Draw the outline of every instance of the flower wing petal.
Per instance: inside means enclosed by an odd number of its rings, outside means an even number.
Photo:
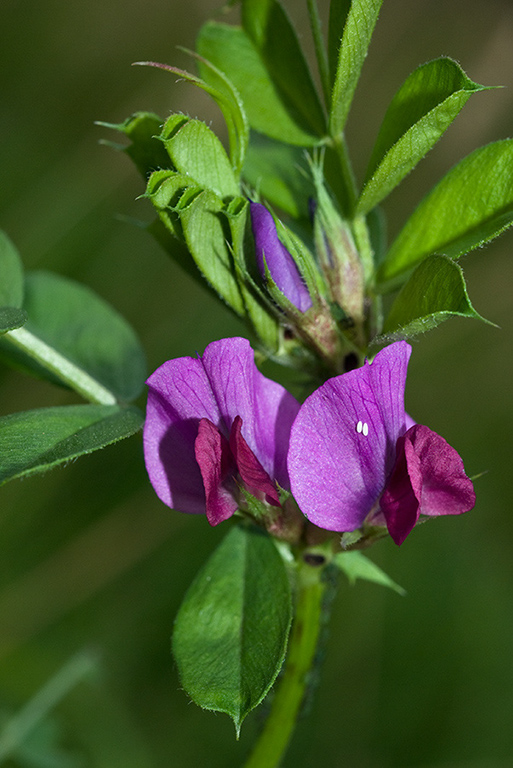
[[[394,464],[396,440],[405,430],[404,391],[407,368],[411,347],[405,342],[397,342],[379,352],[372,363],[329,380],[311,395],[301,407],[292,429],[288,462],[292,492],[302,511],[313,523],[328,530],[351,531],[361,526],[383,490],[386,479]]]
[[[151,375],[147,382],[149,388],[144,435],[144,450],[146,466],[152,484],[159,498],[170,507],[189,513],[205,513],[205,496],[202,478],[195,456],[194,447],[200,418],[208,418],[216,425],[220,420],[219,410],[208,379],[200,360],[185,357],[166,362]]]
[[[210,525],[214,526],[231,517],[237,508],[237,504],[229,489],[224,484],[234,470],[232,457],[228,441],[208,418],[202,418],[199,424],[198,432],[195,442],[195,456],[202,476],[206,500],[206,514]]]

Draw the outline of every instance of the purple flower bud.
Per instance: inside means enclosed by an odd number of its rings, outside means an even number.
[[[394,542],[401,544],[422,515],[462,514],[474,507],[475,495],[471,481],[465,474],[461,457],[441,437],[424,426],[414,425],[404,410],[404,390],[411,347],[405,342],[397,342],[379,352],[372,363],[329,380],[311,395],[301,407],[291,433],[288,465],[292,492],[301,510],[310,521],[321,528],[343,532],[356,530],[366,522],[386,524]]]
[[[159,498],[170,507],[189,513],[204,513],[213,526],[231,516],[240,504],[240,486],[272,506],[280,505],[276,484],[289,489],[286,461],[291,426],[299,408],[298,402],[281,386],[263,376],[256,367],[249,342],[241,337],[212,342],[206,349],[202,358],[180,358],[166,362],[148,378],[149,391],[144,436],[145,462],[150,479]]]
[[[293,305],[302,312],[306,312],[312,305],[311,297],[294,260],[289,252],[279,240],[275,223],[271,213],[260,203],[250,203],[251,220],[256,249],[256,256],[258,267],[262,276],[265,277],[264,255],[267,266],[272,278],[280,290]]]

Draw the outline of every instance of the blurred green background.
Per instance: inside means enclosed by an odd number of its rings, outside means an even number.
[[[476,483],[478,502],[474,511],[459,519],[443,519],[417,529],[400,549],[387,541],[376,546],[370,555],[409,591],[406,599],[369,584],[340,585],[316,704],[300,725],[284,766],[372,768],[508,768],[513,764],[513,572],[511,348],[512,233],[462,260],[476,310],[502,327],[498,330],[472,320],[453,320],[415,343],[407,389],[407,408],[416,418],[442,434],[463,456],[470,476],[487,471]],[[95,668],[64,697],[32,739],[23,761],[8,759],[2,765],[92,768],[234,767],[240,765],[258,729],[259,714],[250,716],[237,744],[229,718],[199,711],[181,690],[168,647],[173,618],[188,583],[224,532],[210,529],[205,519],[172,513],[157,500],[144,474],[140,435],[51,473],[8,484],[0,490],[0,720],[18,711],[78,651],[90,653]],[[18,246],[27,267],[51,269],[89,284],[131,321],[146,347],[150,371],[170,357],[201,351],[210,340],[241,332],[231,316],[180,272],[144,231],[120,219],[120,215],[149,220],[142,184],[126,157],[98,144],[101,138],[115,139],[93,121],[119,122],[134,110],[183,111],[220,127],[220,116],[202,93],[165,72],[129,67],[132,61],[150,59],[191,66],[177,44],[192,48],[198,26],[218,7],[214,0],[174,1],[1,0],[0,7],[0,225]],[[513,134],[513,5],[508,0],[386,0],[350,119],[348,142],[361,175],[389,99],[415,65],[443,54],[453,56],[476,82],[510,86],[474,96],[438,146],[392,196],[388,205],[392,235],[426,190],[459,159],[479,145]],[[75,400],[69,393],[0,368],[0,414]],[[293,15],[304,30],[304,4],[293,0]],[[43,752],[55,726],[59,751]]]

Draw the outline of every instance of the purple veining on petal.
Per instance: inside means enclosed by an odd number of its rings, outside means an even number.
[[[329,530],[350,531],[360,527],[383,489],[387,475],[394,464],[396,439],[405,431],[404,390],[407,367],[411,347],[404,342],[399,342],[378,353],[372,363],[331,379],[314,392],[304,403],[292,428],[288,463],[292,492],[304,514],[316,525]]]
[[[260,203],[250,203],[251,220],[256,250],[256,259],[261,275],[265,277],[264,255],[269,272],[278,287],[291,303],[303,313],[312,307],[312,301],[307,288],[291,255],[279,239],[272,214]]]

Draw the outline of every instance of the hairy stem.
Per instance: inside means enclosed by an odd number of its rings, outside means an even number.
[[[302,562],[298,571],[298,586],[295,618],[291,634],[285,668],[276,690],[269,715],[259,739],[244,768],[279,768],[292,735],[308,684],[316,654],[320,632],[323,622],[323,599],[328,585],[323,579],[323,568]]]

